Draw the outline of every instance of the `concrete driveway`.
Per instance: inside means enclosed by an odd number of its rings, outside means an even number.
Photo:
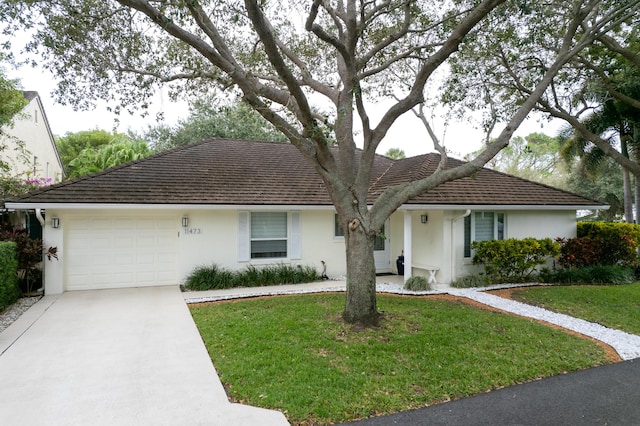
[[[0,424],[9,425],[266,425],[288,425],[283,413],[230,403],[177,286],[148,288],[68,292],[58,296],[46,296],[0,335]]]

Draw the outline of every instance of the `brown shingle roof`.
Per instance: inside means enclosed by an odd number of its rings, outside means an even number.
[[[314,170],[295,147],[286,143],[261,142],[223,139],[215,139],[177,149],[112,168],[102,172],[41,189],[13,201],[19,203],[43,204],[47,203],[154,204],[270,205],[332,205],[323,183]],[[412,200],[407,204],[498,205],[535,205],[582,206],[603,204],[567,192],[483,168],[474,178],[466,178],[445,184]],[[375,196],[386,187],[433,173],[440,157],[436,153],[395,161],[382,156],[376,157],[371,194]],[[459,160],[449,159],[448,168],[460,164]]]

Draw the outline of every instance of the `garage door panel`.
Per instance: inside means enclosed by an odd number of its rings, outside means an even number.
[[[177,285],[177,264],[176,257],[177,243],[176,218],[163,218],[153,217],[145,218],[113,217],[115,218],[67,219],[65,229],[65,289],[72,290],[167,285]]]

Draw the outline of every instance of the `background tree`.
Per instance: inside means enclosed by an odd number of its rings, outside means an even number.
[[[283,142],[287,139],[275,127],[247,105],[241,102],[237,102],[229,106],[217,106],[216,100],[212,98],[208,100],[197,100],[190,108],[189,116],[185,119],[181,120],[174,127],[163,124],[149,127],[140,138],[148,141],[156,152],[194,143],[211,138],[224,138]]]
[[[627,1],[623,6],[635,8],[612,31],[600,33],[592,44],[573,57],[567,64],[564,70],[555,76],[549,90],[540,98],[536,109],[547,117],[560,118],[573,127],[580,150],[590,155],[600,153],[612,158],[629,174],[640,176],[640,165],[637,150],[640,134],[637,117],[640,110],[640,41],[638,37],[638,27],[640,16],[636,9],[638,1]],[[477,107],[484,112],[484,125],[490,127],[509,115],[513,100],[531,93],[530,83],[532,76],[545,72],[545,59],[558,51],[558,44],[547,37],[547,32],[540,32],[529,38],[517,37],[500,44],[485,40],[480,50],[467,50],[464,55],[457,56],[452,68],[454,72],[447,83],[446,101],[460,101],[465,106]],[[628,176],[625,181],[628,188],[626,205],[631,206],[630,194],[631,180]],[[529,45],[529,53],[525,56],[513,54],[521,51],[525,44]],[[521,34],[517,28],[513,27],[508,30],[514,34]],[[636,186],[636,198],[640,200],[640,186]],[[632,215],[628,210],[626,217],[631,219]],[[482,62],[483,66],[478,67],[478,61]]]
[[[5,175],[10,172],[11,166],[6,160],[2,153],[10,149],[19,151],[19,158],[24,154],[24,144],[15,138],[10,137],[6,133],[6,129],[12,126],[14,119],[28,103],[20,89],[18,80],[7,79],[4,68],[0,67],[0,175]],[[0,62],[4,56],[0,53]]]
[[[398,148],[389,148],[385,154],[385,156],[386,156],[393,159],[401,159],[406,158],[405,153],[402,149]]]
[[[601,34],[633,16],[638,2],[579,1],[549,1],[509,2],[502,0],[421,1],[417,0],[360,1],[350,0],[297,2],[203,0],[164,2],[137,0],[58,0],[53,8],[49,1],[7,0],[0,5],[0,15],[9,23],[6,33],[28,26],[35,36],[27,51],[42,58],[42,63],[57,76],[59,97],[82,107],[96,98],[108,99],[116,110],[149,103],[155,84],[167,84],[173,97],[202,96],[216,88],[237,93],[298,148],[323,180],[345,231],[347,286],[344,320],[372,324],[378,321],[375,288],[374,242],[389,215],[410,198],[448,181],[471,175],[503,148],[565,64]],[[522,39],[552,43],[557,49],[542,60],[544,70],[529,77],[527,88],[531,91],[513,101],[504,128],[478,157],[456,168],[446,168],[446,151],[434,136],[432,141],[442,160],[435,174],[389,188],[372,201],[368,193],[376,150],[397,118],[425,102],[425,87],[447,61],[457,56],[458,51],[480,50],[486,40],[491,45]],[[385,98],[393,101],[375,124],[370,118],[370,106]],[[525,43],[513,49],[514,58],[525,58],[531,48]],[[432,136],[429,120],[421,113],[421,119]],[[480,61],[474,72],[486,72]],[[330,131],[338,148],[331,149]],[[361,155],[355,154],[359,143]]]
[[[514,137],[506,147],[487,163],[489,168],[562,189],[567,189],[568,170],[560,154],[561,147],[559,138],[550,136],[540,133],[533,133],[523,137]],[[478,152],[467,155],[467,158],[473,158]]]
[[[579,159],[573,166],[567,180],[567,189],[575,193],[591,199],[600,200],[608,204],[610,208],[606,210],[601,210],[590,216],[598,220],[613,221],[618,219],[624,215],[623,180],[622,174],[620,171],[620,165],[608,156],[604,156],[600,162],[595,165],[587,162],[583,159]]]
[[[90,173],[94,173],[126,162],[142,158],[150,155],[151,151],[145,142],[134,140],[129,136],[117,133],[110,133],[105,130],[97,130],[84,131],[73,133],[68,133],[64,136],[56,139],[56,144],[63,164],[67,173],[67,179],[76,178]]]
[[[12,172],[12,164],[7,160],[8,156],[4,154],[11,150],[16,152],[15,157],[26,162],[28,157],[24,142],[6,133],[6,129],[13,126],[14,119],[27,104],[27,101],[21,91],[18,80],[11,80],[7,78],[4,69],[0,66],[0,207],[4,207],[5,200],[13,196],[19,195],[25,192],[28,187],[25,182],[26,176],[18,176]],[[0,62],[4,58],[0,53]]]

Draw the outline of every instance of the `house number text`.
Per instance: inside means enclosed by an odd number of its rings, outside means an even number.
[[[202,232],[201,228],[183,228],[183,233],[186,235],[197,235],[202,234]]]

